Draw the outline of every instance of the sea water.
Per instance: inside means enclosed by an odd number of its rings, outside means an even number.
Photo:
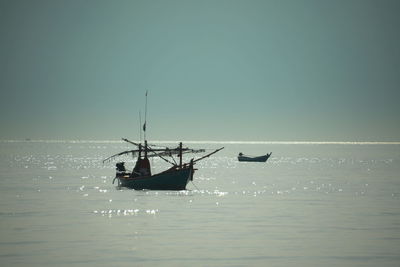
[[[400,266],[400,144],[299,143],[190,143],[191,147],[213,149],[224,146],[224,150],[198,163],[193,183],[189,183],[186,191],[137,191],[117,188],[112,182],[115,175],[115,161],[103,164],[102,160],[111,155],[133,147],[121,142],[67,141],[0,141],[0,266]],[[238,152],[253,155],[260,155],[273,152],[267,163],[237,162]],[[156,173],[169,167],[162,159],[151,159],[152,171]],[[129,168],[133,167],[134,160],[128,156],[121,158]]]

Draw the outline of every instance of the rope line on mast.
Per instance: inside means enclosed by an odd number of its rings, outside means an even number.
[[[147,100],[148,90],[146,90],[145,99],[145,121],[143,127],[144,135],[144,139],[147,140],[146,137],[147,117]]]

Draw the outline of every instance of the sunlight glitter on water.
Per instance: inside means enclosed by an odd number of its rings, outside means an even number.
[[[173,266],[177,265],[210,266],[311,266],[341,266],[398,266],[400,207],[400,182],[398,178],[400,171],[400,145],[294,144],[227,143],[226,148],[218,154],[199,163],[192,183],[183,191],[138,191],[118,188],[112,183],[115,173],[114,163],[102,165],[102,159],[127,147],[120,141],[111,143],[79,142],[49,142],[1,143],[0,215],[3,225],[0,229],[0,256],[7,266],[18,265],[11,263],[24,262],[37,266],[72,266],[87,261],[105,266],[131,266],[133,262],[143,266]],[[272,151],[274,155],[265,163],[239,163],[236,157],[239,151],[250,154],[259,155]],[[151,162],[154,173],[164,170],[169,165],[157,160]],[[221,143],[200,143],[197,147],[218,148]],[[41,258],[32,255],[57,255],[56,259],[46,262]],[[127,165],[132,168],[135,161],[127,157]]]
[[[119,210],[114,209],[111,209],[107,210],[95,210],[94,209],[93,214],[104,216],[111,218],[114,216],[129,216],[148,215],[155,215],[160,211],[157,209],[148,209],[144,210],[136,209],[122,209],[124,210],[118,209]]]

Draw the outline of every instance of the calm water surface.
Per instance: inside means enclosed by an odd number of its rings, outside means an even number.
[[[0,141],[0,266],[396,266],[400,266],[400,145],[276,144],[190,144],[195,147],[214,148],[225,145],[224,150],[198,164],[194,184],[190,183],[187,191],[148,191],[118,190],[112,183],[115,174],[114,163],[102,164],[104,158],[131,147],[119,142],[12,142]],[[270,151],[274,152],[267,163],[238,163],[235,157],[239,152],[260,155]],[[153,159],[152,163],[153,173],[169,167],[161,159]],[[133,167],[133,159],[126,157],[127,167]]]

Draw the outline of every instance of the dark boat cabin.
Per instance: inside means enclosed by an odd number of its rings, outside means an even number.
[[[144,176],[151,176],[151,172],[150,163],[148,158],[139,158],[136,163],[131,175],[131,177]]]

